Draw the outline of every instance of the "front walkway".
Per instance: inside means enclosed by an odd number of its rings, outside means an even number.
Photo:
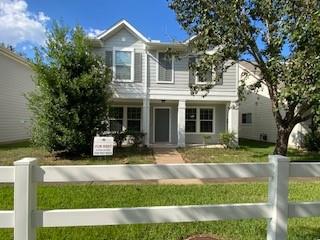
[[[185,162],[180,153],[174,148],[153,148],[153,151],[156,164],[178,164],[185,163]],[[198,179],[165,179],[161,180],[157,180],[159,184],[203,184],[202,180]]]

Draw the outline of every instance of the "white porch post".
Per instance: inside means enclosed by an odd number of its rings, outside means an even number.
[[[179,100],[178,109],[178,130],[178,147],[185,147],[185,117],[186,101],[184,100]]]
[[[228,114],[227,119],[228,117],[227,128],[228,132],[231,133],[231,132],[235,133],[236,139],[237,144],[238,144],[238,140],[239,124],[239,108],[237,103],[235,102],[230,102],[230,104],[227,104],[227,110]]]
[[[149,128],[150,122],[150,102],[148,98],[144,98],[146,99],[143,99],[143,111],[142,118],[143,124],[142,129],[143,127],[143,132],[146,134],[144,140],[145,138],[145,145],[149,146],[150,142],[150,126]]]

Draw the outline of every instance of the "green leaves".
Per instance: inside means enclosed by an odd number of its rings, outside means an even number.
[[[73,31],[56,23],[48,34],[48,38],[46,46],[36,50],[36,57],[34,63],[34,69],[36,73],[35,83],[37,87],[36,91],[29,95],[29,106],[33,113],[33,126],[32,137],[34,142],[50,151],[65,151],[78,154],[90,152],[93,137],[97,134],[101,134],[106,130],[105,119],[107,114],[108,106],[112,93],[109,84],[111,80],[111,75],[110,71],[104,64],[102,60],[93,55],[84,32],[81,27],[76,27]]]

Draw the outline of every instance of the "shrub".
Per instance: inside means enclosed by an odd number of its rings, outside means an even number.
[[[132,131],[128,132],[128,135],[132,137],[131,140],[132,138],[133,146],[136,147],[137,147],[143,144],[144,143],[144,139],[145,133],[136,131]]]
[[[111,134],[113,136],[114,140],[115,141],[118,148],[121,148],[123,143],[127,137],[128,136],[128,132],[126,131],[118,131],[120,132],[115,132]]]
[[[41,47],[36,50],[33,67],[36,74],[35,80],[36,90],[28,95],[29,106],[33,114],[32,129],[32,139],[35,144],[44,147],[50,152],[57,151],[62,151],[75,154],[90,154],[92,147],[92,141],[94,136],[103,134],[107,127],[106,120],[108,106],[112,96],[112,92],[110,87],[111,77],[111,72],[105,65],[102,59],[95,56],[92,52],[85,33],[80,27],[70,30],[55,24],[52,30],[48,35],[45,47]]]
[[[307,133],[304,137],[304,142],[303,146],[309,151],[317,152],[320,151],[320,132],[318,131],[313,131],[309,133]]]
[[[220,141],[221,144],[226,148],[235,148],[237,147],[236,136],[234,132],[228,133],[230,132],[223,132],[225,133],[220,133],[219,137]]]

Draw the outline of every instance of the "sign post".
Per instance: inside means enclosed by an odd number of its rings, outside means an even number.
[[[113,148],[114,138],[112,137],[94,137],[93,148],[93,156],[109,156],[113,155]]]

